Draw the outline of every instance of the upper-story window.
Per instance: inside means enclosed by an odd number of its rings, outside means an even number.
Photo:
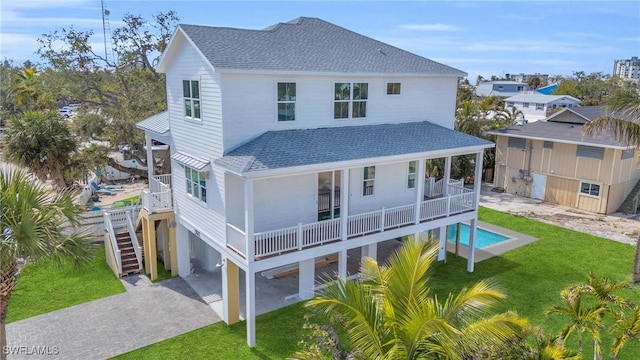
[[[416,187],[415,186],[416,172],[417,165],[417,161],[409,161],[408,167],[407,184],[407,188],[411,189]]]
[[[368,83],[335,83],[334,100],[334,119],[362,118],[366,117],[366,108],[368,96]]]
[[[185,173],[186,185],[187,193],[199,200],[206,203],[206,178],[204,172],[200,172],[185,165]]]
[[[401,83],[395,82],[397,83],[387,83],[387,87],[386,92],[387,95],[399,95],[401,92]]]
[[[364,167],[363,180],[363,196],[367,196],[372,195],[374,194],[375,174],[375,166],[366,166],[368,167]]]
[[[277,83],[277,97],[278,117],[278,121],[295,121],[295,112],[296,90],[296,83],[286,82],[288,83]]]
[[[197,119],[201,119],[200,99],[199,92],[199,81],[193,80],[183,80],[183,92],[184,104],[185,116],[190,118]]]
[[[528,102],[524,102],[523,104],[523,108],[529,108],[529,103]]]

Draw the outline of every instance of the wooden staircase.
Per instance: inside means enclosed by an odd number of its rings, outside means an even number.
[[[139,264],[137,259],[132,241],[129,233],[126,227],[116,229],[116,240],[121,253],[122,272],[122,276],[140,273],[141,264]]]
[[[640,205],[640,181],[638,181],[627,197],[621,205],[619,211],[624,213],[631,214],[636,214],[637,210]]]

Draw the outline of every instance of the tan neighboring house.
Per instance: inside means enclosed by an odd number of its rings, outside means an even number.
[[[586,106],[588,107],[566,108],[554,114],[544,121],[512,126],[503,129],[487,132],[497,136],[496,155],[496,175],[494,179],[494,187],[508,193],[529,197],[597,213],[611,213],[619,210],[623,202],[630,207],[627,212],[636,212],[638,205],[640,172],[634,155],[635,149],[628,148],[626,144],[615,141],[610,134],[592,137],[583,135],[583,126],[588,122],[605,114],[604,107]]]

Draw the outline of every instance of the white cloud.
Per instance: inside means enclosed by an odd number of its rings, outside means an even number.
[[[450,31],[461,31],[464,29],[457,26],[439,23],[432,24],[405,24],[397,26],[402,29],[410,30],[427,31],[435,32]]]
[[[38,57],[34,53],[38,47],[37,37],[31,35],[15,33],[2,33],[0,36],[0,59],[9,58],[21,62],[27,59],[35,60]]]
[[[491,41],[493,42],[478,42],[463,46],[461,49],[467,51],[487,52],[504,51],[502,52],[549,53],[580,54],[601,54],[610,52],[615,49],[610,46],[594,46],[590,44],[579,44],[554,41],[522,39],[524,40]]]
[[[85,8],[90,7],[95,9],[97,1],[87,0],[15,0],[13,1],[3,1],[1,7],[3,12],[7,10],[22,10],[41,9],[64,8],[76,8],[80,7]]]
[[[23,28],[27,28],[27,29],[40,26],[53,27],[63,26],[67,27],[71,25],[82,28],[102,28],[102,21],[101,17],[86,18],[76,17],[35,17],[25,16],[25,13],[14,11],[3,11],[0,17],[2,21],[3,27],[11,27],[12,29]],[[112,27],[122,26],[125,24],[121,21],[109,21]]]

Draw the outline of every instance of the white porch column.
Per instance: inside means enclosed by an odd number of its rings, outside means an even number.
[[[338,274],[341,279],[346,280],[347,276],[347,250],[343,250],[338,253],[339,254],[338,263]]]
[[[416,169],[417,174],[417,178],[415,179],[416,197],[415,220],[415,225],[420,223],[421,204],[424,200],[424,194],[425,172],[425,163],[426,159],[418,159]]]
[[[245,221],[246,247],[246,257],[249,263],[254,262],[255,258],[254,226],[254,184],[253,180],[249,179],[244,179],[244,203]]]
[[[314,295],[315,273],[315,260],[314,258],[305,260],[299,262],[299,297],[303,300],[311,299]]]
[[[438,241],[439,239],[439,248],[438,252],[437,261],[446,261],[447,251],[447,226],[444,226],[439,228]]]
[[[481,190],[482,176],[483,160],[483,156],[484,152],[483,151],[476,153],[475,168],[474,182],[475,202],[474,206],[476,210],[479,205],[480,196]]]
[[[176,221],[176,255],[177,259],[178,275],[183,278],[190,275],[191,271],[190,254],[190,246],[189,231],[183,225]]]
[[[477,219],[470,220],[469,233],[469,244],[468,261],[467,268],[468,272],[474,272],[475,252],[475,246],[477,230]]]
[[[152,178],[154,174],[153,158],[152,143],[152,138],[147,135],[145,135],[146,156],[147,166],[148,179]]]
[[[255,270],[252,269],[250,264],[249,269],[245,272],[246,276],[246,309],[245,313],[246,321],[247,339],[247,343],[249,347],[254,347],[256,343],[255,335],[256,331],[256,320],[255,299],[256,295],[255,284]]]
[[[363,260],[366,256],[372,258],[377,261],[377,243],[374,243],[369,245],[365,245],[361,247],[361,257]]]
[[[446,197],[449,193],[449,184],[451,171],[451,167],[452,157],[448,155],[445,159],[444,175],[443,186],[443,196],[445,196]]]
[[[340,208],[341,228],[341,240],[347,240],[348,232],[349,200],[349,190],[350,186],[349,182],[350,176],[350,172],[349,167],[341,170]]]

